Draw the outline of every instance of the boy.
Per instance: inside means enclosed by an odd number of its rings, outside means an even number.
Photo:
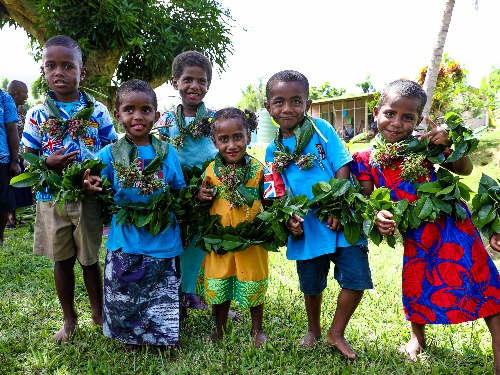
[[[45,102],[34,107],[28,111],[22,141],[28,152],[47,156],[46,163],[47,167],[59,172],[75,161],[93,157],[94,153],[117,138],[109,113],[105,106],[79,90],[79,83],[85,76],[86,70],[83,65],[81,48],[73,39],[65,36],[56,36],[51,38],[44,44],[41,69],[51,90],[47,95]],[[67,342],[76,328],[77,316],[74,306],[74,290],[75,286],[74,265],[77,259],[82,267],[84,281],[89,297],[94,324],[102,325],[102,304],[103,296],[101,270],[99,263],[99,248],[101,243],[103,226],[99,208],[95,200],[66,201],[61,212],[52,203],[52,195],[48,191],[43,193],[37,192],[37,201],[35,227],[34,254],[43,255],[54,261],[54,277],[56,289],[63,313],[63,326],[53,337],[57,343]],[[46,131],[40,133],[41,126],[48,117],[56,117],[65,121],[81,110],[89,107],[94,109],[90,120],[92,124],[85,129],[83,135],[72,138],[66,131],[61,137]]]
[[[214,145],[211,138],[202,136],[199,130],[199,126],[203,118],[207,116],[212,117],[215,111],[206,109],[203,100],[209,89],[212,77],[212,66],[210,60],[202,54],[196,51],[187,51],[177,55],[174,59],[172,67],[172,85],[179,93],[181,100],[175,111],[165,111],[155,125],[159,128],[160,135],[175,147],[182,167],[191,169],[195,166],[201,168],[205,160],[213,160],[218,150]],[[181,274],[182,305],[186,314],[186,308],[207,309],[205,301],[195,293],[196,281],[205,253],[201,250],[195,247],[196,237],[180,256]]]
[[[352,247],[345,239],[338,220],[330,217],[327,223],[322,223],[311,211],[305,218],[294,216],[289,222],[289,227],[293,234],[302,236],[298,239],[289,238],[287,249],[287,259],[296,260],[301,290],[304,296],[309,328],[301,343],[302,347],[312,347],[321,337],[320,315],[323,289],[325,289],[331,260],[335,265],[334,276],[342,288],[338,298],[336,311],[330,328],[326,336],[327,341],[335,347],[346,357],[353,360],[358,357],[344,337],[345,328],[363,296],[364,290],[373,288],[368,261],[368,251],[366,239],[362,239]],[[314,119],[306,115],[312,102],[308,98],[309,84],[307,78],[299,72],[288,70],[274,74],[269,80],[266,86],[266,98],[265,107],[280,128],[275,139],[267,148],[265,160],[269,163],[273,162],[273,170],[279,169],[286,189],[290,189],[293,195],[305,194],[312,199],[312,185],[320,181],[329,181],[331,177],[348,179],[350,175],[349,163],[351,156],[341,142],[332,126],[322,119]],[[279,157],[274,153],[279,151]]]

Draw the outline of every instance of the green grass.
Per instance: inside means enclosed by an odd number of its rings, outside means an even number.
[[[265,374],[484,374],[493,373],[490,337],[484,321],[445,326],[428,326],[429,347],[415,364],[397,354],[396,349],[409,338],[409,325],[404,318],[401,302],[401,281],[402,247],[370,246],[370,261],[375,288],[365,294],[346,331],[346,336],[361,358],[355,362],[348,362],[337,352],[323,342],[311,350],[300,349],[298,342],[307,329],[307,320],[302,296],[300,292],[294,262],[286,260],[284,251],[270,254],[270,283],[266,299],[264,325],[269,341],[262,350],[253,349],[249,335],[250,325],[249,311],[233,304],[232,309],[242,312],[243,318],[240,323],[230,323],[228,333],[224,340],[216,344],[207,343],[207,337],[214,327],[214,322],[207,311],[190,311],[181,335],[182,346],[181,350],[159,351],[149,348],[142,351],[124,353],[122,344],[103,336],[100,329],[92,326],[88,301],[79,266],[74,267],[77,276],[76,305],[79,316],[79,327],[70,343],[56,346],[49,337],[61,326],[61,312],[53,284],[52,263],[45,258],[32,255],[33,210],[26,210],[18,215],[32,224],[6,233],[6,243],[0,254],[0,374]],[[495,130],[484,137],[479,148],[472,157],[475,165],[474,173],[465,180],[474,190],[482,172],[496,178],[500,176],[498,165],[498,150],[500,131]],[[331,275],[323,298],[322,323],[325,333],[334,315],[339,288]],[[366,148],[368,144],[354,144],[351,152]],[[254,147],[252,153],[261,158],[264,149]],[[104,263],[104,246],[100,260]]]

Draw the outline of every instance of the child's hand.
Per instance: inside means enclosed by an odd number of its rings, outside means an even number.
[[[430,143],[437,145],[441,144],[447,146],[451,144],[448,137],[448,131],[442,127],[438,126],[431,120],[425,116],[424,119],[429,125],[432,129],[430,131],[418,137],[419,141],[425,138],[429,139]]]
[[[498,252],[500,252],[500,233],[494,233],[491,237],[489,242],[492,249]]]
[[[390,219],[394,216],[388,211],[386,210],[382,210],[378,212],[376,217],[375,224],[382,235],[385,236],[393,234],[393,233],[395,229],[395,221]]]
[[[303,234],[303,229],[301,224],[304,220],[303,218],[295,214],[292,214],[287,223],[287,227],[294,236],[298,236]]]
[[[340,222],[337,218],[331,217],[329,216],[327,220],[327,225],[329,229],[334,231],[338,231],[342,229],[342,226]]]
[[[213,199],[212,193],[213,195],[213,189],[210,189],[206,188],[207,184],[207,181],[205,180],[202,181],[202,186],[198,192],[198,199],[201,201],[209,201]]]
[[[102,181],[102,180],[99,176],[91,175],[90,174],[90,169],[87,169],[84,173],[83,177],[83,181],[82,184],[83,188],[87,194],[91,194],[97,192],[101,192],[102,188],[99,186]]]
[[[64,147],[49,155],[46,159],[45,163],[48,168],[58,172],[61,172],[63,169],[77,160],[77,156],[79,153],[79,151],[74,151],[67,154],[63,154],[68,148]]]

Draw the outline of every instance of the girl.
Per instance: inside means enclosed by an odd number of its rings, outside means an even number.
[[[235,225],[246,220],[251,220],[261,212],[261,198],[263,194],[263,166],[245,152],[251,138],[251,133],[257,126],[255,113],[248,111],[244,112],[235,108],[226,108],[216,112],[211,122],[204,118],[204,123],[218,151],[214,161],[205,169],[203,185],[198,194],[198,199],[202,201],[214,200],[210,211],[211,215],[220,214],[220,223],[224,226]],[[244,251],[219,255],[214,252],[206,253],[203,261],[198,279],[197,290],[213,307],[216,323],[216,330],[210,335],[210,340],[215,341],[222,338],[225,331],[231,300],[235,300],[243,307],[249,307],[252,320],[252,327],[251,331],[256,347],[260,347],[267,339],[262,327],[263,305],[268,283],[268,252],[260,246],[252,246]],[[253,204],[238,192],[242,185],[253,198]],[[217,194],[212,198],[214,190],[206,186],[217,186]]]
[[[104,318],[103,331],[105,335],[127,344],[128,348],[140,345],[178,345],[180,328],[180,296],[179,255],[183,250],[179,226],[174,216],[170,211],[171,223],[154,236],[144,227],[139,228],[132,224],[117,225],[117,215],[113,215],[107,242],[107,253],[105,262],[104,299]],[[107,166],[102,173],[111,183],[116,204],[122,209],[126,203],[147,202],[151,196],[162,193],[168,186],[173,192],[185,186],[181,169],[175,150],[169,145],[150,135],[153,124],[158,118],[156,94],[147,83],[139,80],[131,80],[122,84],[117,91],[115,117],[127,134],[117,142],[104,148],[97,156]],[[100,191],[99,184],[102,180],[97,176],[89,176],[89,169],[84,177],[84,186],[88,192]],[[145,173],[150,163],[156,170]]]
[[[439,218],[433,222],[424,222],[416,229],[410,229],[402,234],[404,241],[403,277],[402,282],[403,302],[406,318],[411,322],[412,334],[410,341],[398,350],[403,353],[407,353],[414,360],[421,349],[426,347],[425,324],[452,324],[484,318],[491,333],[496,371],[500,373],[500,289],[498,272],[485,249],[478,232],[474,227],[467,210],[467,218],[461,222],[453,215]],[[379,104],[373,110],[380,134],[389,145],[409,138],[415,127],[424,119],[421,115],[427,99],[425,92],[418,84],[409,80],[398,80],[391,83],[382,91]],[[352,173],[358,178],[367,196],[377,187],[390,188],[392,200],[407,198],[411,201],[418,199],[414,183],[401,178],[404,167],[401,160],[397,160],[387,167],[380,167],[375,159],[373,149],[353,154]],[[449,145],[448,132],[425,117],[431,128],[429,132],[419,137],[419,141],[427,137],[432,144]],[[396,227],[390,212],[383,210],[378,213],[375,223],[382,235],[391,235]],[[472,164],[468,156],[453,162],[440,165],[457,174],[468,175],[472,170]],[[428,175],[421,175],[416,182],[436,181],[435,167],[425,160],[422,165],[428,170]]]

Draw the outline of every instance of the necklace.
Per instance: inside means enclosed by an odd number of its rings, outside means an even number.
[[[313,161],[317,160],[321,167],[323,168],[321,161],[313,154],[300,155],[301,154],[311,139],[314,133],[314,120],[310,116],[306,116],[302,124],[295,127],[293,131],[296,138],[296,145],[294,150],[291,154],[288,146],[284,146],[282,142],[283,137],[279,128],[273,141],[278,151],[274,151],[274,158],[273,163],[277,172],[283,172],[290,163],[293,160],[300,170],[306,170],[313,167]]]
[[[179,130],[179,134],[173,137],[166,137],[167,142],[171,143],[176,149],[181,148],[184,144],[186,137],[189,136],[196,140],[203,138],[203,133],[200,126],[203,118],[209,114],[203,102],[201,102],[197,109],[195,117],[193,121],[191,121],[189,125],[186,125],[185,117],[182,110],[182,106],[180,103],[177,107],[174,115]]]
[[[86,106],[67,120],[63,120],[61,113],[54,101],[52,97],[53,93],[49,91],[44,102],[44,110],[48,117],[39,127],[39,135],[47,134],[52,137],[58,139],[63,139],[68,133],[73,140],[84,135],[89,127],[97,128],[98,124],[93,121],[89,121],[94,109],[95,99],[90,94],[83,92],[79,93],[85,98]]]

